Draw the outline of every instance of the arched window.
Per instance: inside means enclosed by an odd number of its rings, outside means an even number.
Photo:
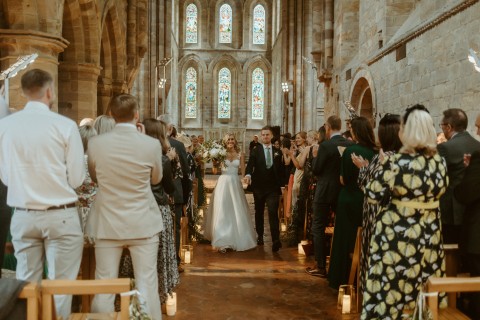
[[[254,8],[253,15],[253,44],[265,44],[265,10],[263,6],[259,4]]]
[[[219,42],[222,43],[232,43],[232,9],[229,4],[224,4],[220,7],[219,26]]]
[[[227,68],[223,68],[219,71],[218,90],[218,118],[229,119],[231,114],[231,71]]]
[[[185,87],[186,91],[185,102],[186,100],[185,113],[185,118],[197,118],[197,74],[196,70],[192,67],[187,69],[186,76],[186,82]]]
[[[264,119],[264,86],[265,88],[264,79],[264,73],[262,69],[256,68],[252,74],[252,119]]]
[[[198,33],[197,22],[198,24],[198,14],[197,7],[196,5],[192,3],[192,4],[188,5],[186,9],[186,22],[185,20],[186,26],[186,43],[197,43]]]

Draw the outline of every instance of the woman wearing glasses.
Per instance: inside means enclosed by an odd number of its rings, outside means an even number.
[[[439,198],[445,191],[448,184],[445,161],[436,153],[436,134],[432,119],[427,109],[421,105],[416,105],[407,109],[403,117],[399,133],[403,146],[397,154],[385,156],[381,163],[381,167],[375,173],[372,180],[367,183],[365,190],[369,202],[379,203],[381,208],[378,213],[374,232],[370,243],[366,281],[363,291],[363,305],[361,319],[400,319],[404,313],[411,314],[415,308],[418,293],[422,284],[431,276],[443,277],[445,268],[445,256],[442,248],[441,225],[439,211]],[[446,305],[445,293],[439,295],[440,305]]]

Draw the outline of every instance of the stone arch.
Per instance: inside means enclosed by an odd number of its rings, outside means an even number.
[[[264,0],[248,0],[245,4],[245,9],[243,13],[243,21],[245,21],[244,30],[244,38],[243,48],[250,48],[263,49],[265,50],[271,46],[272,32],[272,5]],[[265,44],[261,45],[255,44],[254,46],[252,37],[253,29],[253,10],[258,4],[262,5],[265,11]]]
[[[207,28],[203,24],[202,16],[204,11],[207,6],[202,0],[184,0],[179,6],[180,10],[179,11],[179,43],[181,47],[192,49],[193,48],[202,48],[202,42],[204,38],[204,31]],[[190,43],[186,43],[185,32],[186,32],[185,27],[186,10],[188,6],[192,3],[196,5],[197,9],[198,18],[197,29],[197,44]]]
[[[97,94],[98,96],[97,113],[102,114],[107,113],[107,108],[110,98],[115,95],[128,91],[125,78],[126,52],[126,31],[125,25],[122,21],[121,15],[117,12],[118,6],[114,5],[113,1],[109,1],[105,7],[105,11],[102,20],[102,30],[100,56],[100,64],[102,68],[99,78]]]
[[[270,113],[271,112],[270,107],[271,95],[269,94],[270,90],[269,90],[271,82],[271,66],[270,62],[261,55],[257,55],[251,59],[246,62],[243,68],[243,72],[246,77],[246,102],[245,109],[244,113],[246,114],[246,123],[249,128],[257,128],[259,129],[269,123],[269,119],[271,118]],[[253,71],[257,68],[261,68],[264,73],[264,114],[264,118],[255,120],[252,119],[252,77]]]
[[[213,118],[212,126],[223,126],[238,127],[240,115],[238,82],[239,84],[239,73],[241,70],[239,63],[231,56],[226,54],[211,62],[214,63],[210,70],[212,70],[213,88],[212,92],[213,94],[213,100],[211,114]],[[231,112],[230,119],[218,119],[218,72],[226,66],[230,71],[231,75],[231,95],[232,99],[231,104],[232,107]]]
[[[212,21],[214,22],[211,30],[211,34],[215,35],[213,41],[212,47],[219,49],[225,48],[229,48],[240,49],[242,45],[243,33],[243,7],[241,1],[227,0],[216,1],[215,6],[211,6],[213,13],[211,10],[211,17],[213,17]],[[233,18],[232,21],[233,25],[232,42],[231,44],[219,43],[219,12],[220,8],[223,4],[227,4],[231,5]]]
[[[179,79],[180,108],[178,108],[178,112],[179,126],[182,128],[202,128],[202,120],[205,114],[203,103],[203,81],[207,68],[203,60],[198,56],[194,54],[189,54],[181,59],[179,62],[179,68],[180,72]],[[197,73],[197,104],[198,110],[196,119],[187,119],[185,116],[185,103],[186,97],[185,86],[186,80],[185,75],[189,67],[193,67]]]
[[[371,121],[373,126],[376,127],[376,102],[375,89],[373,79],[370,72],[366,68],[361,68],[356,74],[352,82],[349,98],[352,105],[360,116],[364,116]]]

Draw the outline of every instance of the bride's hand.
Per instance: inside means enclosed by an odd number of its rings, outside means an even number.
[[[251,184],[251,178],[250,176],[246,176],[243,178],[243,182],[249,185]]]

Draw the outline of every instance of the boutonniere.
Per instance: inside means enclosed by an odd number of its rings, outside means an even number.
[[[280,156],[280,152],[276,151],[274,153],[274,157],[279,157]]]

